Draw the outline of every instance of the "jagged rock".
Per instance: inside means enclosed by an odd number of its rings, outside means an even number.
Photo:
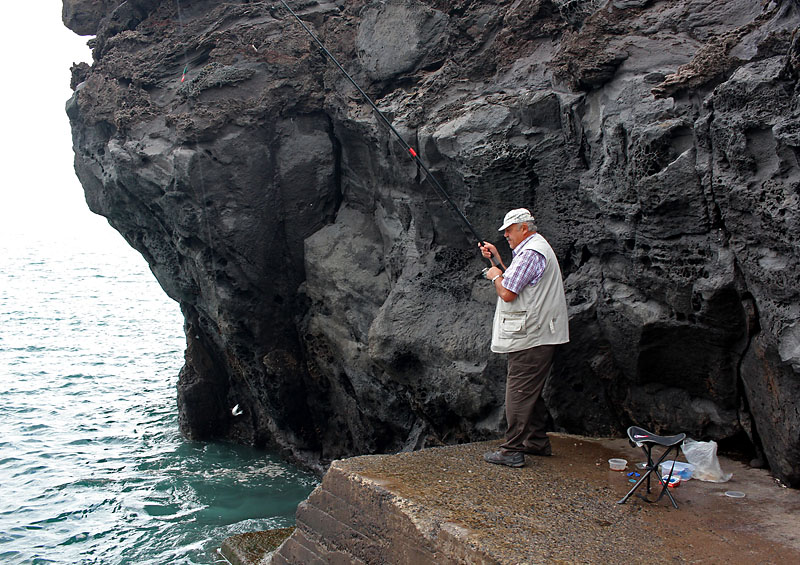
[[[370,79],[376,81],[391,79],[408,72],[413,72],[418,69],[441,65],[445,57],[444,46],[446,39],[447,16],[443,13],[427,6],[423,3],[404,0],[390,0],[386,2],[373,3],[366,6],[361,14],[362,21],[359,27],[356,39],[357,53],[359,60]]]
[[[62,3],[62,19],[65,25],[79,35],[95,35],[102,19],[106,14],[111,3],[109,0],[64,0]]]
[[[499,241],[498,223],[507,209],[528,205],[561,261],[570,305],[572,343],[561,348],[545,393],[556,430],[611,436],[633,423],[662,432],[751,446],[787,484],[800,485],[800,339],[798,107],[798,4],[789,0],[771,2],[538,0],[487,2],[312,0],[290,3],[417,152],[482,238]],[[73,129],[76,169],[91,209],[102,215],[145,257],[164,290],[180,304],[186,320],[187,352],[178,387],[181,430],[191,438],[221,437],[284,448],[286,455],[318,469],[337,457],[496,437],[502,427],[504,360],[487,350],[494,296],[483,279],[474,237],[363,99],[279,3],[140,0],[119,5],[66,1],[63,21],[78,33],[96,33],[93,66],[74,68],[75,94],[66,107]]]

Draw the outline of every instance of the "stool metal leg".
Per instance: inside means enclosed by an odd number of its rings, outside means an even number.
[[[658,467],[666,458],[668,454],[672,451],[673,447],[667,448],[659,459],[655,464],[652,458],[652,446],[648,444],[641,447],[647,458],[647,464],[643,475],[623,498],[616,502],[619,504],[625,503],[628,499],[639,487],[646,479],[647,483],[647,495],[651,493],[650,477],[651,473],[656,472],[659,483],[662,487],[662,491],[658,498],[654,501],[650,501],[640,495],[641,498],[647,502],[658,502],[666,493],[669,498],[673,506],[678,509],[677,504],[672,495],[669,491],[668,482],[663,479],[658,471]],[[675,446],[676,454],[677,456],[677,446]]]

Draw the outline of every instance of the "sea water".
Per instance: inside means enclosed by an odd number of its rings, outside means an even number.
[[[315,478],[263,451],[226,443],[189,442],[178,431],[176,400],[177,375],[183,360],[184,340],[179,307],[162,292],[142,258],[108,227],[108,237],[66,236],[49,239],[3,234],[0,244],[0,563],[138,564],[225,563],[217,550],[225,537],[238,533],[293,525],[296,506],[316,486]]]

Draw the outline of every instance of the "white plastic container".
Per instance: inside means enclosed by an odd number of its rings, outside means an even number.
[[[611,470],[617,471],[621,471],[625,469],[627,465],[627,460],[623,459],[616,458],[608,459],[609,465]]]
[[[688,463],[670,460],[660,463],[659,470],[662,476],[667,476],[673,468],[673,462],[674,464],[674,470],[672,470],[672,475],[678,477],[682,481],[686,481],[690,480],[694,471],[694,466]]]

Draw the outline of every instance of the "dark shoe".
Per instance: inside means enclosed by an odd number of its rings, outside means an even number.
[[[512,467],[523,467],[525,463],[523,453],[519,452],[512,452],[504,453],[499,450],[492,452],[488,452],[484,454],[484,460],[490,463],[509,466]]]
[[[529,455],[538,456],[550,456],[552,455],[552,451],[551,446],[548,445],[548,446],[541,450],[535,451],[526,451],[525,453]]]

